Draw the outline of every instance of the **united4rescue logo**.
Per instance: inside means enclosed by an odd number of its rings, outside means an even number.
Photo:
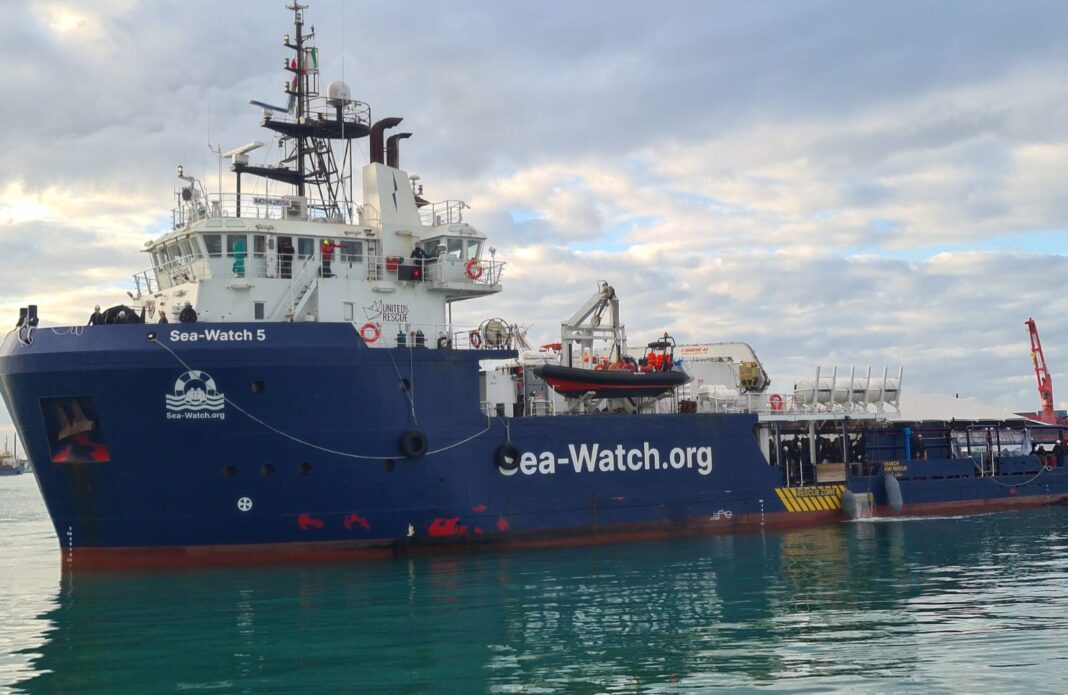
[[[181,375],[175,383],[173,393],[166,395],[166,419],[214,419],[221,420],[225,418],[225,397],[218,390],[214,381],[207,373],[197,370],[190,370]]]

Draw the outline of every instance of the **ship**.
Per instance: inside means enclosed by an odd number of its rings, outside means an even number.
[[[778,393],[752,347],[744,343],[675,344],[671,336],[629,347],[615,290],[604,280],[561,327],[560,342],[534,349],[520,324],[494,315],[467,326],[453,320],[453,306],[502,292],[506,266],[459,200],[432,202],[421,179],[401,167],[401,117],[375,117],[341,79],[322,85],[314,27],[305,24],[305,6],[289,4],[294,30],[283,38],[285,94],[281,104],[253,101],[279,161],[268,162],[260,140],[227,151],[234,192],[213,192],[179,165],[170,229],[145,245],[152,267],[134,275],[130,301],[95,314],[89,326],[45,326],[37,305],[26,305],[0,347],[0,390],[29,456],[67,568],[156,567],[386,557],[409,553],[587,544],[835,523],[858,518],[1010,509],[1068,501],[1063,452],[1036,448],[1037,441],[1060,442],[1066,432],[1022,418],[937,412],[911,416],[901,403],[902,371],[829,368]],[[356,163],[353,143],[367,139],[369,161]]]
[[[19,457],[18,450],[18,440],[16,436],[14,450],[10,448],[5,438],[5,447],[0,453],[0,476],[7,476],[20,475],[30,469],[29,462],[25,459]]]

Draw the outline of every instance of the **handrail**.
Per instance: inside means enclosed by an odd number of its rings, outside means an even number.
[[[463,210],[470,208],[464,201],[456,200],[447,200],[429,204],[420,211],[420,215],[423,223],[430,226],[459,223],[463,223]]]
[[[303,259],[299,269],[296,273],[292,273],[289,285],[286,292],[282,294],[278,302],[269,314],[271,320],[278,320],[280,311],[288,304],[288,316],[292,319],[292,313],[298,298],[295,290],[298,286],[303,290],[311,285],[312,281],[318,276],[317,272],[320,267],[317,254]]]
[[[333,224],[356,224],[362,211],[362,205],[340,201],[336,204],[317,198],[306,198],[305,215],[290,216],[286,213],[294,196],[272,196],[248,193],[211,193],[178,206],[172,209],[172,228],[177,229],[202,219],[236,218],[265,220],[295,218]]]

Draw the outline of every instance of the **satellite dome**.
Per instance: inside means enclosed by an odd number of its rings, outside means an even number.
[[[351,91],[347,83],[342,80],[333,80],[327,87],[327,103],[333,106],[339,106],[351,101]]]

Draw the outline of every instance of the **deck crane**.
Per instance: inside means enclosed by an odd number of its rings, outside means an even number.
[[[1026,323],[1029,331],[1031,346],[1031,354],[1036,375],[1042,408],[1038,416],[1039,421],[1049,424],[1058,424],[1058,419],[1054,411],[1053,385],[1051,376],[1047,368],[1036,323],[1033,318],[1029,318]]]

